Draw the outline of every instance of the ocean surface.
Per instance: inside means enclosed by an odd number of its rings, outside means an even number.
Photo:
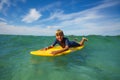
[[[66,55],[55,57],[47,57],[35,56],[30,54],[30,51],[37,50],[45,47],[49,45],[51,45],[55,38],[54,36],[32,36],[4,35],[0,35],[0,80],[120,80],[120,36],[95,36],[97,35],[85,36],[89,39],[86,43],[85,41],[85,47],[81,50],[76,51]],[[76,39],[81,40],[82,36],[66,36],[71,40],[72,40]]]

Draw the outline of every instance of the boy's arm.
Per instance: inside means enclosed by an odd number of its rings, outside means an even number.
[[[47,50],[54,47],[52,44],[51,46],[49,46],[45,48],[41,49],[43,50]]]
[[[55,46],[52,45],[50,46],[48,46],[47,49],[53,48]]]
[[[52,45],[42,49],[40,50],[47,50],[54,47],[57,43],[57,41],[56,39]]]
[[[57,43],[57,41],[56,39],[52,45],[45,48],[42,50],[47,50],[54,47]]]
[[[60,50],[54,51],[50,54],[52,54],[55,55],[65,51],[69,49],[69,46],[65,46],[66,47]]]

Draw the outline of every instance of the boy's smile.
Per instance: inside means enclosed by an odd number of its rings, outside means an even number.
[[[64,36],[62,35],[56,35],[56,39],[61,42],[62,42]]]

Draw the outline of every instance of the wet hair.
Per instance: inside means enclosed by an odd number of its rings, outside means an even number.
[[[56,36],[61,35],[65,36],[64,35],[64,34],[62,30],[58,29],[56,32]]]

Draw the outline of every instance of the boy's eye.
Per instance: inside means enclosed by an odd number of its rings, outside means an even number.
[[[61,36],[60,33],[59,35],[55,35],[57,36]]]
[[[63,35],[56,35],[61,37]]]

